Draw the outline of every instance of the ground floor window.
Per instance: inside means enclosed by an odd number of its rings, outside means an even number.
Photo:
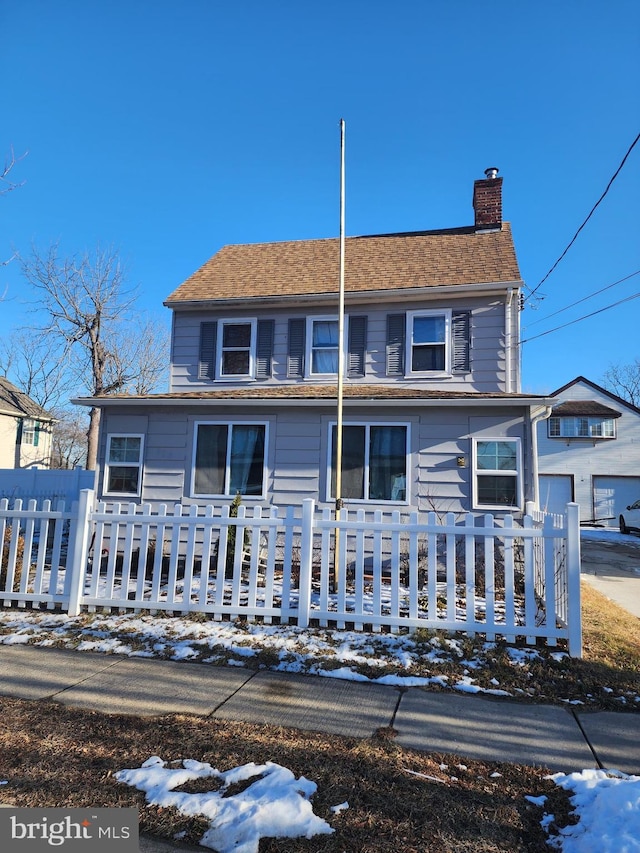
[[[343,426],[342,459],[342,498],[360,500],[405,502],[406,498],[407,470],[407,439],[408,429],[406,425],[349,424]],[[336,457],[337,427],[333,424],[331,434],[331,498],[335,498],[337,461]]]
[[[519,507],[521,503],[521,470],[520,443],[518,439],[499,439],[493,440],[475,439],[474,444],[475,477],[474,504],[480,508],[490,508]]]
[[[207,496],[234,496],[238,493],[243,496],[262,496],[264,492],[265,437],[266,433],[266,425],[259,424],[197,423],[196,427],[195,446],[195,459],[193,479],[193,494]]]
[[[140,491],[142,466],[143,462],[143,435],[109,435],[107,441],[107,448],[105,478],[105,493],[110,494],[133,495],[139,495]]]

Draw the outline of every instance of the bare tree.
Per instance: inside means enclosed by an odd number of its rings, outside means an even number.
[[[59,347],[56,341],[49,337],[36,334],[31,330],[21,329],[16,331],[7,338],[0,341],[0,372],[43,408],[49,410],[65,405],[77,386],[77,380],[66,361],[59,356]]]
[[[30,258],[22,261],[22,273],[39,295],[34,307],[46,313],[47,322],[36,331],[57,344],[59,358],[69,364],[75,363],[80,370],[79,381],[90,396],[102,396],[128,390],[146,370],[152,375],[154,369],[126,357],[122,332],[134,316],[135,293],[125,287],[125,273],[116,251],[97,248],[95,252],[60,258],[57,243],[44,252],[34,248]],[[99,407],[91,407],[87,435],[87,468],[92,469],[96,466],[100,412]]]
[[[5,160],[5,164],[0,174],[0,195],[5,195],[18,187],[23,185],[24,181],[16,183],[9,177],[16,164],[26,156],[27,152],[19,157],[15,156],[14,151],[12,146],[9,154]],[[0,262],[0,266],[4,266],[14,259],[15,255]],[[3,301],[6,295],[6,287],[4,291],[0,296],[0,302]]]
[[[604,387],[626,400],[636,407],[640,407],[640,357],[636,357],[632,363],[626,364],[614,364],[609,367],[605,373],[603,379],[603,383]]]
[[[11,147],[9,155],[6,157],[3,169],[0,172],[0,195],[5,194],[24,184],[24,181],[16,183],[9,177],[16,164],[26,156],[27,152],[17,158],[14,153],[13,147]]]
[[[57,468],[70,469],[85,463],[87,450],[86,429],[83,413],[76,410],[63,409],[53,411],[56,420],[53,425],[52,438],[52,453],[51,468]]]

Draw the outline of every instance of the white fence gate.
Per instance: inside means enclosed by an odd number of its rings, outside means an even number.
[[[72,510],[44,505],[0,502],[0,541],[4,542],[0,564],[0,599],[5,605],[61,607],[74,616],[83,608],[180,613],[199,611],[218,619],[239,617],[286,623],[394,631],[419,627],[484,634],[490,640],[500,636],[511,642],[523,637],[530,644],[543,637],[550,645],[566,639],[570,655],[581,656],[579,507],[570,503],[564,515],[552,516],[529,511],[520,525],[508,514],[499,522],[491,515],[444,516],[342,510],[337,520],[328,509],[318,514],[313,500],[304,500],[301,514],[257,507],[250,514],[242,504],[233,518],[228,507],[162,506],[152,513],[150,506],[93,504],[94,492],[85,489]]]

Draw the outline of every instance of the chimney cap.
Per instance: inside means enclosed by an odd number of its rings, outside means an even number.
[[[499,171],[498,167],[493,166],[486,169],[484,173],[485,173],[487,179],[491,180],[496,179]]]

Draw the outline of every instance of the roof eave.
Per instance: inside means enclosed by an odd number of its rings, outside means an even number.
[[[372,290],[346,291],[345,296],[345,303],[353,303],[375,299],[377,303],[388,302],[412,301],[418,298],[437,299],[442,296],[491,295],[521,288],[524,284],[521,279],[502,282],[483,282],[470,284],[426,285],[422,287]],[[162,305],[173,310],[198,311],[204,310],[213,306],[220,307],[239,308],[258,305],[269,306],[288,304],[322,305],[337,302],[339,292],[333,293],[302,293],[216,299],[212,298],[193,300],[165,300]]]
[[[206,398],[199,397],[187,398],[162,397],[146,398],[132,397],[130,398],[76,398],[70,401],[76,405],[100,408],[111,407],[120,407],[124,408],[139,407],[167,406],[226,407],[230,405],[249,404],[253,407],[315,407],[331,405],[336,401],[328,397],[305,398],[301,397],[240,397]],[[375,405],[381,407],[398,407],[399,403],[407,407],[433,407],[437,406],[466,407],[473,405],[496,407],[512,406],[517,407],[543,407],[550,406],[552,402],[550,398],[536,396],[506,397],[485,397],[480,395],[457,398],[444,397],[403,397],[381,398],[377,397],[345,398],[343,404],[345,408],[357,408]]]

